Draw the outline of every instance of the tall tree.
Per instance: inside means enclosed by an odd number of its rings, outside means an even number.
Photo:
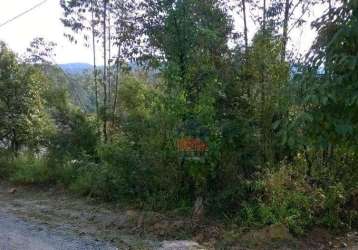
[[[9,50],[4,43],[0,42],[0,49],[0,112],[1,116],[0,121],[0,140],[3,145],[16,155],[23,146],[32,149],[36,149],[45,136],[46,132],[51,129],[51,121],[49,120],[44,108],[43,92],[46,87],[46,80],[39,70],[32,66],[19,63],[14,53]]]
[[[53,62],[53,57],[55,56],[55,52],[54,51],[57,44],[51,41],[46,41],[45,39],[41,37],[37,37],[32,40],[28,49],[27,47],[27,54],[25,60],[26,63],[37,64],[52,64]]]
[[[281,54],[281,60],[284,61],[286,57],[287,51],[287,44],[289,40],[289,36],[292,30],[300,26],[307,21],[305,19],[310,13],[311,7],[318,3],[318,0],[282,0],[285,2],[281,4],[281,0],[278,2],[278,6],[284,6],[279,8],[283,10],[282,29],[282,46],[283,48]],[[276,12],[280,14],[280,11]]]
[[[97,34],[96,29],[96,16],[95,12],[96,8],[96,4],[94,0],[92,0],[91,3],[90,7],[91,19],[91,26],[92,46],[93,66],[93,67],[94,89],[95,87],[95,104],[96,108],[97,120],[99,117],[99,110],[98,91],[98,80],[97,61],[96,42],[96,38]]]
[[[261,151],[262,149],[262,160],[261,164],[275,164],[276,156],[276,148],[278,138],[274,130],[274,124],[284,111],[283,102],[282,90],[288,79],[288,65],[280,60],[281,46],[281,42],[272,32],[260,30],[254,37],[252,47],[249,51],[248,62],[244,65],[246,74],[245,81],[248,81],[251,88],[252,96],[250,102],[253,107],[253,114],[254,118],[257,122],[257,126]]]
[[[264,30],[266,30],[267,22],[267,0],[263,0],[263,10],[262,21],[263,19],[262,24],[262,30],[266,31]]]
[[[133,61],[139,55],[140,51],[140,46],[141,34],[139,26],[140,25],[139,16],[137,12],[139,8],[137,2],[129,0],[125,1],[115,1],[113,4],[111,9],[113,17],[114,35],[112,36],[113,40],[114,48],[118,51],[114,57],[115,68],[114,71],[114,84],[112,94],[113,98],[112,117],[113,124],[115,122],[116,110],[117,112],[118,94],[119,87],[121,76],[120,78],[120,74],[127,69],[125,65],[126,60]]]
[[[285,60],[287,44],[288,40],[288,24],[289,20],[290,4],[291,4],[290,0],[284,0],[286,1],[285,4],[283,27],[283,31],[282,40],[283,48],[281,54],[281,60],[283,61]]]
[[[83,0],[61,0],[61,5],[64,11],[64,17],[62,20],[65,26],[70,28],[75,34],[79,33],[83,34],[84,41],[87,41],[89,35],[87,31],[91,30],[93,51],[94,71],[94,78],[96,98],[97,116],[102,118],[102,132],[104,141],[108,141],[108,122],[109,116],[117,106],[113,102],[117,102],[118,76],[115,75],[116,83],[113,87],[112,80],[113,69],[111,63],[113,60],[111,53],[112,47],[116,46],[118,49],[118,53],[115,59],[117,69],[115,74],[119,73],[121,66],[125,60],[130,60],[135,52],[138,51],[137,44],[139,39],[137,35],[136,26],[134,21],[136,12],[135,10],[137,3],[132,0],[93,0],[89,1]],[[99,42],[102,47],[103,66],[102,73],[102,79],[100,80],[97,73],[96,60],[98,52],[96,48]],[[66,35],[73,41],[77,42],[73,35]],[[99,83],[103,86],[101,92],[98,88]],[[98,98],[102,98],[101,107]]]
[[[65,27],[69,28],[73,31],[74,35],[70,34],[64,34],[71,42],[78,43],[78,38],[75,37],[75,35],[81,34],[84,41],[85,47],[89,46],[88,41],[91,36],[91,42],[93,61],[93,75],[96,103],[96,112],[99,117],[99,97],[98,82],[97,57],[96,53],[97,51],[97,39],[99,38],[100,14],[100,0],[60,0],[60,4],[63,10],[64,17],[61,20]]]
[[[310,142],[311,149],[306,147],[306,151],[312,152],[312,158],[317,159],[318,153],[323,151],[321,159],[322,166],[327,166],[327,157],[329,150],[332,159],[334,152],[330,145],[335,145],[336,151],[340,150],[340,157],[335,159],[341,162],[350,152],[354,152],[357,144],[358,119],[357,114],[358,107],[357,102],[358,97],[356,92],[358,75],[358,34],[356,28],[358,24],[358,7],[356,1],[342,1],[337,1],[337,6],[328,10],[323,16],[313,23],[318,32],[317,38],[308,55],[307,60],[308,68],[305,72],[309,77],[305,78],[304,84],[309,80],[309,85],[304,103],[305,108],[304,112],[305,116],[309,118],[307,122],[309,127],[304,134]]]
[[[107,16],[107,12],[108,0],[104,0],[103,3],[103,11],[102,9],[103,16],[102,20],[103,26],[103,35],[102,33],[103,39],[103,78],[102,82],[103,88],[103,109],[102,113],[103,121],[103,132],[104,140],[106,143],[108,139],[107,130],[107,123],[108,93],[108,81],[107,83],[108,78],[107,71],[108,73],[107,64],[107,23],[108,21]]]
[[[205,81],[202,77],[201,72],[195,70],[200,68],[198,64],[198,60],[208,60],[214,64],[213,70],[216,74],[220,74],[218,68],[222,62],[220,57],[228,53],[227,42],[229,36],[231,32],[231,27],[228,18],[223,10],[219,8],[220,2],[216,0],[204,1],[183,0],[178,2],[170,1],[163,1],[147,0],[146,5],[147,17],[145,21],[146,35],[148,35],[150,46],[153,48],[151,56],[165,64],[172,69],[170,76],[172,78],[179,77],[179,83],[186,88],[189,102],[195,103],[201,88]],[[197,67],[192,68],[195,64]],[[206,59],[208,56],[210,60]]]
[[[244,26],[244,37],[245,51],[247,51],[249,46],[248,36],[248,32],[247,15],[247,0],[241,0],[240,7],[241,7],[243,20]]]
[[[177,122],[176,129],[179,133],[175,135],[177,139],[184,136],[202,140],[209,144],[209,148],[216,149],[220,148],[220,140],[221,134],[220,127],[216,126],[220,118],[219,107],[220,92],[224,96],[226,79],[229,75],[227,66],[230,59],[230,52],[228,48],[228,40],[232,30],[231,22],[221,2],[217,0],[182,0],[178,1],[168,0],[164,1],[154,0],[146,0],[144,21],[145,33],[149,39],[147,44],[151,47],[147,50],[153,53],[149,55],[153,62],[159,62],[161,72],[165,81],[166,103],[173,103],[166,107],[169,113],[175,113]],[[183,161],[180,170],[182,181],[188,189],[188,193],[196,200],[195,204],[200,208],[204,193],[210,186],[208,182],[219,182],[216,178],[211,179],[209,172],[213,176],[219,176],[219,169],[215,163],[219,164],[219,150],[210,150],[201,161]],[[186,162],[188,167],[183,166]]]

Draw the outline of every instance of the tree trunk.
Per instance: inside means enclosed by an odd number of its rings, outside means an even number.
[[[263,0],[263,17],[262,30],[265,31],[266,29],[266,15],[267,17],[266,13],[266,10],[267,0]]]
[[[307,176],[310,177],[312,176],[312,162],[309,157],[308,153],[308,149],[307,146],[304,146],[304,154],[305,160],[307,164],[307,168],[308,168],[306,172]]]
[[[333,12],[332,5],[332,0],[328,0],[329,10],[329,17],[331,22],[333,21],[332,18],[333,20],[333,15],[332,10]]]
[[[93,58],[93,73],[95,89],[95,100],[97,119],[99,116],[99,112],[98,95],[98,86],[97,75],[96,56],[96,48],[95,33],[94,14],[94,10],[93,1],[92,3],[91,17],[92,25],[92,40]]]
[[[241,2],[242,6],[243,19],[244,23],[244,34],[245,52],[245,65],[247,64],[248,54],[248,33],[247,22],[246,5],[246,0],[242,0]],[[244,91],[246,91],[248,99],[249,97],[249,100],[251,96],[250,85],[246,80],[246,82],[244,85]]]
[[[15,129],[13,128],[11,129],[12,133],[11,148],[12,151],[14,156],[16,157],[18,154],[19,148],[19,144],[17,134]]]
[[[104,142],[107,142],[108,138],[107,133],[107,94],[107,47],[107,24],[106,26],[107,20],[107,4],[108,0],[104,0],[103,13],[103,54],[104,58],[103,79],[103,89],[104,93],[103,102],[103,128]]]
[[[107,71],[108,77],[108,100],[109,108],[112,101],[112,83],[111,76],[112,78],[111,63],[111,27],[111,18],[109,14],[108,16],[108,73]]]
[[[112,121],[114,124],[115,120],[115,117],[116,109],[118,98],[119,78],[120,64],[120,47],[119,45],[118,52],[116,62],[116,67],[115,84],[115,89],[114,98],[112,114]]]
[[[288,0],[286,0],[285,7],[284,17],[283,28],[282,45],[281,57],[281,61],[284,61],[286,57],[287,44],[288,40],[288,27],[289,17],[290,5],[290,1]]]
[[[246,7],[246,0],[242,0],[242,10],[243,14],[244,28],[244,32],[245,48],[245,54],[247,53],[248,49],[248,31],[247,24]]]

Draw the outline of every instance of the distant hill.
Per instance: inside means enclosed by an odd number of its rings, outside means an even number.
[[[87,71],[92,71],[93,69],[93,65],[85,63],[68,63],[64,64],[59,64],[59,67],[67,73],[67,74],[76,75],[84,73]],[[130,67],[132,71],[137,71],[142,69],[142,67],[134,63],[129,63],[129,67]],[[104,69],[103,68],[103,66],[101,65],[97,65],[97,69],[100,70]]]
[[[78,66],[70,67],[74,64],[68,64],[64,65],[43,65],[42,70],[47,77],[50,81],[54,89],[58,89],[67,91],[70,102],[76,106],[80,107],[83,111],[90,112],[95,112],[95,94],[93,88],[92,76],[91,72],[87,73],[88,69],[92,69],[91,65],[82,64],[82,66]]]
[[[61,64],[59,65],[65,72],[69,74],[74,75],[80,74],[90,70],[92,70],[93,66],[89,64],[85,63],[70,63],[66,64]]]

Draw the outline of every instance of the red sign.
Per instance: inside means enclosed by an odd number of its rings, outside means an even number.
[[[177,141],[177,147],[179,151],[188,152],[203,152],[208,150],[208,144],[199,139],[195,138],[184,138]]]

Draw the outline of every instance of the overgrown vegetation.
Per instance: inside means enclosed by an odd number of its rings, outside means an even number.
[[[314,225],[323,225],[333,229],[357,227],[358,215],[357,208],[358,170],[357,140],[358,124],[358,6],[355,0],[343,0],[329,8],[326,13],[313,24],[319,34],[307,56],[293,63],[286,55],[289,17],[285,15],[282,35],[278,17],[293,6],[277,5],[275,1],[264,12],[252,42],[232,49],[228,45],[233,34],[231,18],[225,4],[217,0],[198,0],[166,1],[144,0],[138,6],[130,1],[63,1],[61,3],[65,13],[64,24],[78,33],[92,30],[93,40],[102,39],[104,44],[117,47],[118,55],[113,57],[104,49],[104,68],[94,67],[93,77],[87,76],[90,108],[79,108],[80,102],[72,101],[64,88],[59,85],[58,71],[45,60],[38,62],[18,59],[3,43],[0,47],[0,176],[21,184],[60,183],[77,193],[110,201],[130,203],[147,209],[189,211],[200,200],[207,215],[229,220],[241,226],[256,227],[273,224],[286,224],[294,234],[302,234]],[[200,150],[177,147],[182,140],[198,143]],[[143,65],[136,70],[130,70],[127,62],[134,58]],[[81,20],[90,17],[91,27],[81,26]],[[111,21],[115,24],[113,30],[105,26]],[[137,37],[146,38],[141,42],[137,42]],[[119,36],[110,36],[112,31]],[[304,8],[311,8],[306,2]]]

